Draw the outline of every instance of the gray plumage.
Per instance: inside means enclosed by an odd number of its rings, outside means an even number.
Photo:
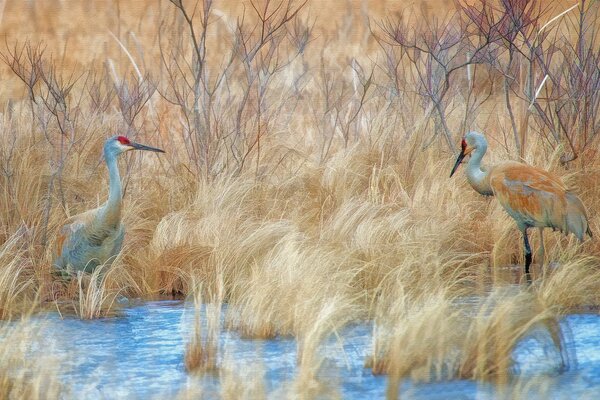
[[[53,264],[58,270],[70,273],[80,271],[91,273],[97,266],[110,264],[121,250],[125,233],[125,229],[121,221],[122,199],[122,189],[117,159],[120,154],[132,150],[144,150],[156,152],[164,152],[163,150],[135,143],[123,136],[114,136],[106,140],[103,150],[105,159],[109,172],[109,196],[107,202],[99,208],[87,211],[70,218],[58,234],[56,250]]]

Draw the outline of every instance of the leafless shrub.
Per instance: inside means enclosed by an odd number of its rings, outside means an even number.
[[[455,142],[447,121],[447,103],[446,96],[451,88],[455,72],[474,64],[489,62],[493,55],[491,45],[501,38],[491,34],[474,37],[469,34],[470,25],[458,12],[444,20],[434,20],[429,24],[420,24],[420,29],[415,30],[411,23],[417,16],[407,14],[388,19],[379,24],[380,32],[375,33],[379,44],[384,50],[386,57],[385,68],[395,87],[399,87],[401,82],[414,85],[423,100],[423,107],[428,114],[435,109],[436,115],[436,134],[441,132],[449,149],[456,153]],[[410,69],[400,68],[401,62],[409,62]],[[400,47],[398,53],[389,47]],[[404,77],[397,77],[398,72],[405,73]]]
[[[512,104],[513,100],[511,93],[514,88],[514,83],[518,78],[520,63],[524,63],[531,67],[531,63],[524,62],[530,59],[520,46],[516,44],[520,37],[529,42],[533,42],[536,30],[542,11],[539,4],[531,1],[511,0],[502,0],[499,5],[483,0],[478,3],[472,4],[463,3],[459,6],[470,26],[469,36],[478,40],[484,40],[493,44],[491,52],[493,56],[488,59],[490,67],[499,70],[503,77],[503,91],[505,104],[510,120],[515,146],[518,154],[522,155],[522,150],[525,140],[525,132],[519,132]],[[526,89],[531,99],[533,81],[528,79]]]
[[[29,41],[22,45],[15,44],[13,48],[7,46],[6,51],[0,54],[2,60],[27,87],[29,97],[32,125],[32,129],[38,128],[41,132],[53,151],[50,162],[52,170],[47,192],[44,223],[42,229],[42,243],[46,244],[48,222],[53,200],[53,194],[56,184],[62,207],[65,208],[65,197],[62,182],[62,175],[66,158],[75,142],[74,123],[80,111],[78,106],[81,101],[81,97],[72,101],[70,94],[79,77],[72,73],[67,77],[57,72],[58,68],[51,58],[47,59],[44,55],[45,48],[40,44],[34,46]],[[38,126],[33,125],[37,121]],[[57,131],[58,135],[53,134]]]
[[[273,78],[304,50],[310,39],[310,27],[299,20],[299,13],[306,3],[296,4],[293,0],[250,2],[251,11],[238,18],[235,26],[226,25],[231,42],[227,45],[227,40],[211,41],[209,37],[216,24],[211,0],[203,0],[199,6],[191,11],[183,1],[171,1],[179,13],[171,26],[186,39],[171,40],[168,46],[161,40],[161,58],[168,84],[159,91],[166,100],[180,109],[180,124],[184,131],[183,139],[189,149],[188,156],[194,163],[197,174],[209,179],[229,167],[238,172],[245,168],[249,158],[255,157],[258,166],[261,155],[261,142],[278,110],[271,107],[266,100]]]
[[[540,134],[552,152],[561,145],[566,149],[560,160],[565,163],[576,159],[592,142],[598,127],[594,121],[598,111],[598,71],[597,30],[595,22],[598,18],[597,7],[583,1],[578,7],[577,17],[573,12],[575,5],[550,16],[548,5],[536,0],[503,0],[498,3],[482,0],[476,3],[458,2],[457,12],[444,20],[433,20],[431,24],[420,24],[415,31],[412,24],[419,15],[407,12],[381,22],[374,34],[384,54],[384,61],[379,65],[394,92],[399,93],[405,85],[416,87],[427,115],[434,110],[436,115],[436,132],[442,132],[448,147],[454,151],[454,141],[447,120],[449,109],[448,93],[455,95],[466,94],[465,118],[461,131],[465,130],[473,123],[468,120],[470,114],[494,95],[492,76],[496,69],[502,76],[502,93],[517,155],[523,157],[528,134],[532,130]],[[482,64],[487,70],[488,83],[483,82],[473,68]],[[484,95],[473,96],[473,86],[487,87]],[[466,70],[467,81],[456,79],[458,70]],[[568,27],[559,30],[561,20],[568,20]],[[571,40],[564,35],[565,29]]]
[[[104,73],[91,73],[87,78],[87,84],[85,85],[90,103],[90,110],[101,116],[106,113],[110,106],[113,102],[116,95],[115,85],[111,81],[104,69]]]
[[[550,61],[546,61],[546,73],[552,84],[546,86],[546,97],[543,102],[544,106],[538,106],[545,118],[541,118],[559,138],[558,143],[564,143],[566,149],[561,158],[561,162],[566,163],[576,159],[594,143],[600,128],[598,117],[600,109],[600,51],[598,47],[598,8],[583,0],[580,5],[576,17],[566,17],[569,31],[575,34],[575,44],[568,40],[556,40],[551,45],[556,49],[558,61],[554,63]]]

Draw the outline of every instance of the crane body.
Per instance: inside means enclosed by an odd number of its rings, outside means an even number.
[[[117,159],[120,154],[132,150],[142,150],[165,153],[160,149],[136,143],[123,136],[114,136],[106,140],[103,151],[109,174],[109,194],[107,202],[102,206],[71,217],[59,232],[56,243],[56,251],[53,263],[54,267],[61,271],[69,273],[79,271],[91,273],[100,265],[110,264],[121,249],[125,233],[125,229],[121,221],[122,197],[122,189]]]
[[[559,178],[548,172],[532,166],[512,161],[505,162],[486,168],[481,166],[481,161],[487,150],[487,141],[482,134],[475,132],[469,132],[463,139],[461,145],[461,152],[453,168],[450,177],[454,174],[466,155],[473,154],[466,166],[467,181],[479,194],[495,196],[504,209],[515,221],[523,236],[526,276],[529,277],[529,267],[532,261],[532,254],[527,232],[528,228],[539,228],[541,242],[539,251],[540,263],[543,263],[544,252],[543,241],[543,229],[547,227],[560,231],[566,234],[572,233],[582,242],[586,233],[592,236],[585,207],[579,198],[567,188]]]

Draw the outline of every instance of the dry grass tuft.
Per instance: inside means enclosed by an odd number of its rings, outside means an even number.
[[[413,303],[406,294],[388,307],[375,322],[374,333],[373,355],[367,359],[366,366],[372,368],[374,374],[385,373],[389,375],[388,398],[397,398],[400,381],[405,377],[424,382],[459,378],[463,379],[490,380],[500,384],[506,384],[512,375],[514,350],[519,341],[529,335],[543,331],[557,350],[557,366],[564,367],[562,356],[564,345],[558,314],[551,308],[547,308],[533,292],[520,290],[516,288],[501,288],[492,292],[482,301],[472,297],[449,297],[447,293],[432,294],[419,302]]]
[[[262,397],[265,388],[237,385],[236,371],[222,372],[218,336],[223,324],[247,338],[275,339],[286,334],[299,339],[298,374],[291,385],[290,396],[337,394],[320,380],[320,346],[349,322],[373,322],[373,353],[367,362],[374,372],[391,374],[389,394],[396,394],[400,380],[408,376],[422,380],[461,378],[506,382],[511,377],[512,351],[521,339],[541,328],[560,350],[564,344],[556,323],[566,312],[596,311],[600,305],[599,241],[579,243],[555,233],[546,233],[546,269],[534,268],[536,280],[531,288],[520,287],[521,238],[514,224],[495,199],[478,196],[461,175],[448,179],[460,135],[471,129],[485,131],[491,146],[484,162],[512,159],[547,168],[575,188],[589,210],[591,231],[600,233],[600,163],[596,125],[598,108],[597,39],[578,31],[595,18],[594,6],[550,20],[565,11],[557,5],[539,17],[536,7],[526,7],[528,25],[516,34],[503,22],[492,29],[477,21],[507,21],[482,3],[465,2],[455,14],[431,1],[422,19],[408,12],[395,16],[399,1],[312,2],[295,12],[302,2],[265,0],[260,7],[244,7],[241,2],[204,1],[194,14],[187,1],[145,3],[119,0],[100,10],[98,4],[36,4],[7,2],[0,27],[8,45],[0,53],[0,70],[6,78],[0,90],[0,320],[56,305],[59,311],[87,319],[114,315],[117,296],[148,298],[165,295],[194,298],[196,320],[184,360],[188,371],[220,371],[225,398],[237,390]],[[119,160],[125,189],[122,216],[127,232],[123,251],[112,266],[64,283],[50,274],[58,228],[71,216],[102,204],[107,198],[107,175],[101,155],[103,140],[116,132],[167,150],[158,157],[132,151]],[[331,18],[313,20],[309,7],[331,7]],[[436,19],[437,27],[420,22],[438,14],[453,17]],[[502,7],[519,7],[520,1],[502,1]],[[544,71],[545,85],[539,85],[535,71]],[[518,38],[505,48],[513,32]]]
[[[9,319],[16,314],[23,312],[32,307],[32,303],[36,302],[35,294],[31,292],[35,284],[31,265],[22,246],[21,242],[23,234],[18,232],[0,246],[0,264],[2,267],[0,270],[0,319]]]
[[[194,309],[194,331],[187,345],[184,360],[186,371],[195,373],[216,372],[219,370],[219,339],[221,328],[221,313],[223,298],[222,285],[220,291],[210,296],[211,303],[203,303],[203,288],[202,283],[197,276],[193,275],[189,277],[193,295]],[[204,311],[205,319],[202,318],[202,311]]]
[[[223,400],[252,399],[258,400],[267,399],[267,391],[265,385],[265,373],[264,368],[259,362],[255,362],[250,365],[246,364],[241,364],[235,361],[235,355],[229,352],[225,355],[223,364],[220,370],[220,378],[221,388],[220,395]]]
[[[69,389],[60,380],[58,375],[60,360],[52,359],[44,354],[32,358],[30,352],[30,344],[38,340],[39,333],[35,325],[26,318],[10,326],[4,326],[0,328],[1,343],[0,348],[0,397],[11,399],[43,399],[60,398],[69,394]]]

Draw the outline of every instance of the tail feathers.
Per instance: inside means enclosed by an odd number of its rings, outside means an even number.
[[[591,237],[593,236],[588,223],[587,213],[585,207],[579,198],[573,194],[567,192],[566,198],[567,198],[566,221],[567,234],[572,233],[582,242],[586,233]]]

